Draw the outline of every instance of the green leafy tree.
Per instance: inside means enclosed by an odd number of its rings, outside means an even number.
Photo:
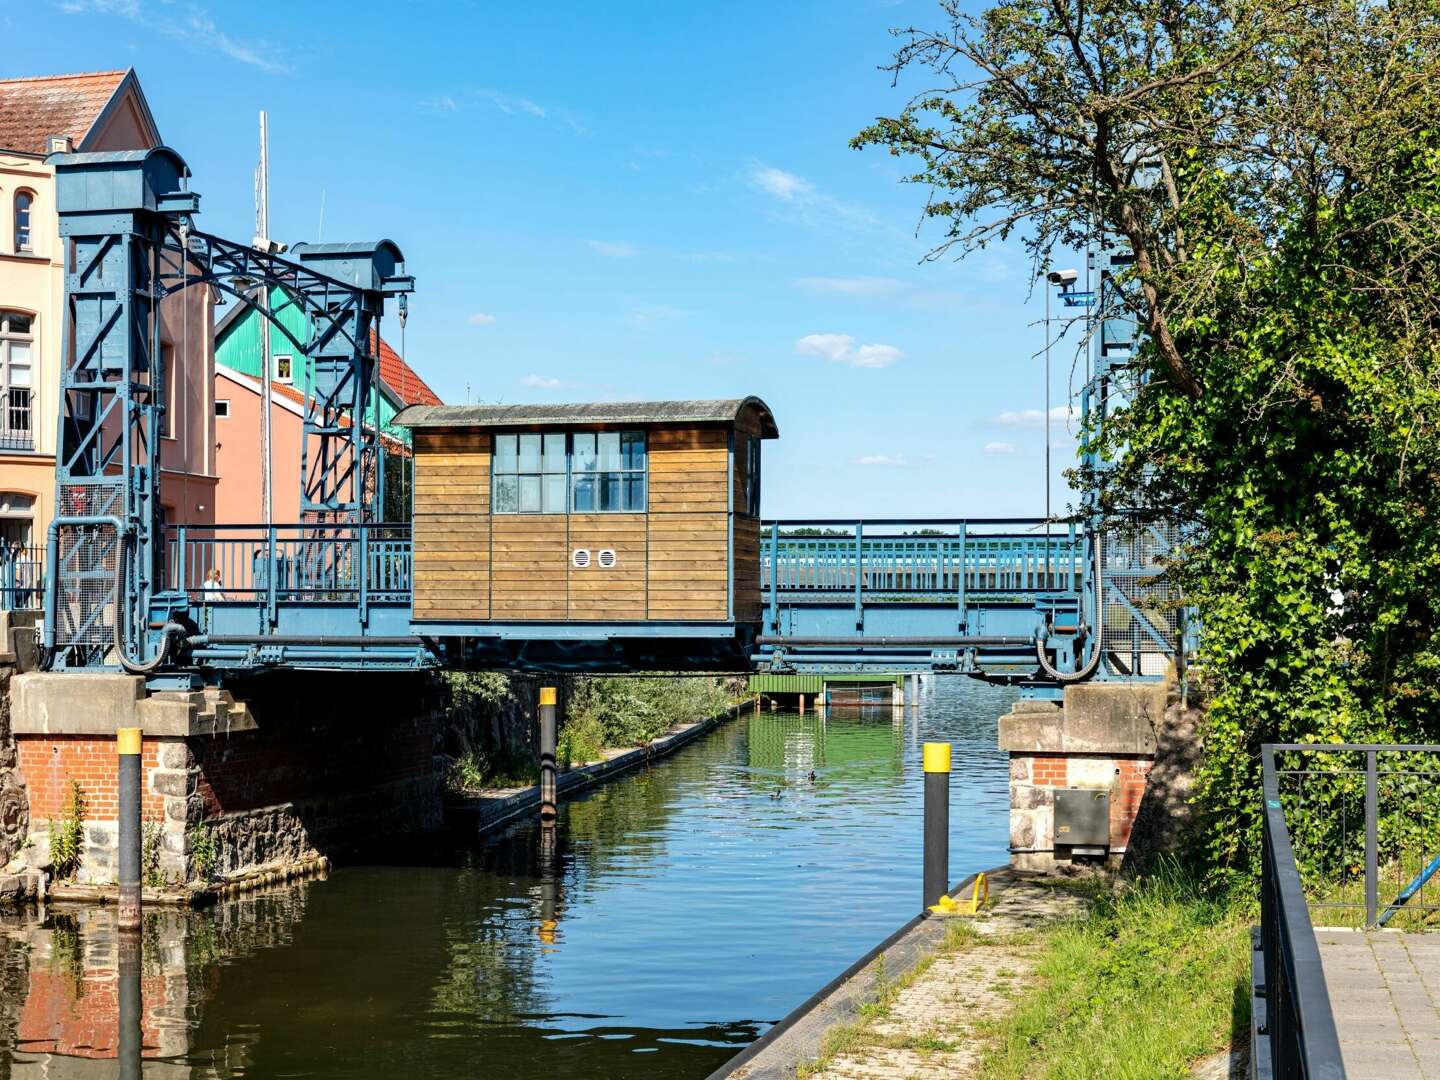
[[[1100,490],[1104,509],[1181,520],[1195,527],[1195,542],[1172,570],[1203,618],[1203,661],[1211,692],[1202,792],[1216,866],[1248,870],[1258,847],[1257,746],[1272,739],[1411,738],[1437,731],[1440,516],[1440,370],[1435,345],[1440,298],[1440,149],[1433,126],[1440,71],[1440,8],[1436,4],[1182,0],[1006,0],[971,18],[947,0],[940,30],[903,29],[891,72],[934,86],[856,136],[855,146],[879,146],[919,164],[909,179],[932,189],[924,211],[947,230],[933,254],[964,254],[1015,234],[1042,270],[1057,251],[1119,241],[1134,251],[1134,267],[1113,280],[1112,302],[1145,330],[1144,344],[1125,379],[1129,404],[1092,436],[1107,459],[1104,474],[1076,477]]]

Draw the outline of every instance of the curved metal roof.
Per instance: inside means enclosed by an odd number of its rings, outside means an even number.
[[[400,411],[392,421],[397,425],[412,428],[461,427],[486,428],[612,424],[734,423],[744,408],[753,407],[758,411],[762,436],[766,438],[778,437],[778,428],[768,406],[759,397],[749,396],[740,399],[645,402],[612,402],[544,405],[505,405],[411,406]]]

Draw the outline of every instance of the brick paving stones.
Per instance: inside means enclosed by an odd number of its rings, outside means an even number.
[[[1348,1080],[1440,1080],[1440,935],[1385,931],[1317,930],[1317,938]]]

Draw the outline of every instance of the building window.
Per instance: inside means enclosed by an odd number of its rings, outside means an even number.
[[[285,384],[293,384],[293,356],[289,354],[276,354],[273,359],[274,372],[273,376],[274,381]]]
[[[32,240],[31,215],[33,202],[33,194],[23,190],[16,193],[14,200],[14,251],[18,253],[33,251]]]
[[[215,418],[228,418],[230,415],[230,401],[225,399],[217,399],[215,402]]]
[[[567,471],[566,436],[562,433],[523,433],[516,435],[496,435],[495,442],[492,487],[492,506],[495,513],[565,513]]]
[[[573,434],[572,479],[572,508],[574,512],[643,512],[646,508],[646,442],[644,432],[599,432]]]
[[[492,513],[539,513],[644,512],[646,505],[646,448],[644,432],[604,433],[534,433],[495,435],[492,475]]]
[[[741,496],[741,507],[744,514],[756,518],[760,517],[761,461],[761,439],[756,436],[745,436],[740,444],[742,457],[741,465],[743,482]]]
[[[33,449],[32,413],[33,409],[32,389],[33,325],[31,317],[17,312],[0,311],[0,449],[15,450]]]

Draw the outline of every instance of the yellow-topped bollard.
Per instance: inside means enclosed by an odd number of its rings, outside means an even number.
[[[948,815],[951,761],[951,744],[938,742],[928,742],[923,745],[922,758],[924,778],[923,892],[922,912],[928,911],[948,896]]]
[[[139,930],[141,921],[141,899],[142,825],[141,821],[142,731],[139,727],[117,728],[118,804],[118,883],[118,925],[123,930]]]
[[[558,816],[557,764],[557,692],[555,687],[539,687],[539,700],[540,816],[542,825],[553,825]]]

